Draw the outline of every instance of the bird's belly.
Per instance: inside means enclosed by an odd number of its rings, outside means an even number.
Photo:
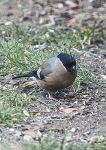
[[[39,80],[38,83],[40,87],[48,91],[57,91],[61,89],[63,89],[71,85],[72,85],[73,81],[74,83],[75,77],[75,76],[70,75],[72,76],[66,75],[65,76],[56,78],[47,77],[45,80]]]

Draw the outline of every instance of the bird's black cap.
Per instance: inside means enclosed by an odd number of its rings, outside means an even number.
[[[57,56],[63,64],[67,70],[71,70],[73,66],[76,66],[76,62],[75,58],[70,55],[66,53],[61,53]]]

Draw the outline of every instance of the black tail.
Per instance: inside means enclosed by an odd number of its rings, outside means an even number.
[[[13,79],[15,79],[23,77],[33,77],[37,78],[37,71],[35,69],[34,71],[23,74],[20,74],[12,78]]]

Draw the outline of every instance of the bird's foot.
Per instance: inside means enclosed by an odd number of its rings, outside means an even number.
[[[58,99],[57,99],[52,96],[51,95],[48,91],[48,99],[51,100],[58,101]]]

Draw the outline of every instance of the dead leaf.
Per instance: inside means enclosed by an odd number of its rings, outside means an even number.
[[[64,3],[72,9],[76,9],[80,7],[79,6],[78,4],[73,2],[69,0],[68,0]]]
[[[29,114],[32,115],[40,115],[42,113],[49,113],[50,111],[50,109],[46,108],[45,109],[37,110],[33,110],[29,111]]]
[[[75,27],[78,23],[78,21],[74,18],[70,19],[68,22],[68,26],[73,27]]]
[[[80,28],[81,32],[87,31],[88,29],[87,25],[82,25]]]
[[[23,86],[24,87],[30,87],[34,85],[35,83],[35,81],[28,81],[24,83]]]
[[[77,111],[77,109],[75,108],[60,108],[60,112],[61,111],[68,114],[69,113],[71,113]]]

